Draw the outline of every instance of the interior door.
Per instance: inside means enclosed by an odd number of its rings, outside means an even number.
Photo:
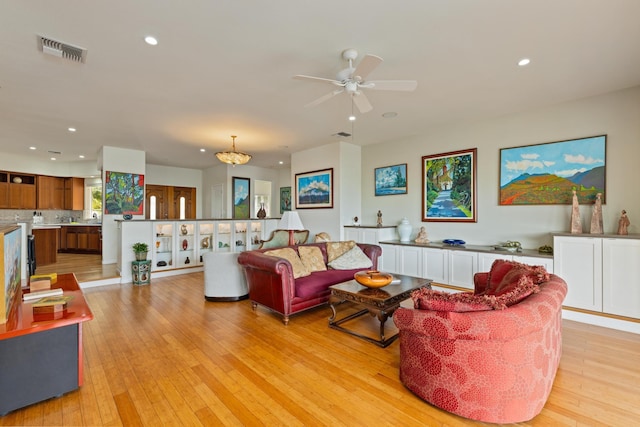
[[[147,184],[145,187],[146,191],[145,198],[147,208],[145,214],[146,219],[150,219],[151,196],[155,196],[156,215],[156,219],[169,219],[168,191],[168,187],[159,185],[153,185]]]
[[[185,219],[195,219],[196,215],[196,201],[195,188],[187,187],[173,187],[173,206],[172,219],[180,219],[180,199],[184,197],[185,215]]]

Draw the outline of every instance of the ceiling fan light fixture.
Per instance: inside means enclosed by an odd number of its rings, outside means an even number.
[[[231,164],[232,166],[246,164],[251,160],[252,156],[248,154],[242,152],[236,151],[235,145],[235,141],[236,135],[231,135],[232,141],[232,150],[230,151],[217,152],[216,157],[222,162],[227,164]]]

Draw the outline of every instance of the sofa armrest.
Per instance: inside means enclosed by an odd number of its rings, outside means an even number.
[[[378,259],[382,253],[382,249],[380,246],[371,244],[358,243],[358,245],[365,255],[371,259],[372,263],[372,269],[377,271],[378,265]]]
[[[480,272],[475,274],[473,278],[474,282],[474,293],[475,295],[479,295],[485,292],[488,282],[489,272]]]
[[[260,286],[281,287],[280,292],[284,298],[291,299],[295,294],[295,282],[293,274],[293,269],[289,261],[283,258],[263,254],[265,253],[254,251],[247,251],[239,254],[238,258],[238,262],[244,269],[250,293],[252,289]]]

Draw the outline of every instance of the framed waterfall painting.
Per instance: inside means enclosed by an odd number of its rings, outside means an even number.
[[[282,214],[286,211],[291,211],[291,188],[290,186],[288,187],[280,187],[280,214]]]
[[[425,156],[422,157],[422,221],[471,222],[477,222],[476,205],[476,182],[477,148]]]
[[[375,196],[383,196],[390,195],[407,194],[407,163],[377,168],[374,169],[375,187]]]
[[[333,208],[333,168],[302,173],[295,174],[296,209]]]
[[[599,192],[601,196],[601,202],[605,203],[606,153],[606,135],[555,142],[500,149],[500,178],[499,205],[525,205],[572,204],[573,190],[575,190],[580,204],[593,204]]]

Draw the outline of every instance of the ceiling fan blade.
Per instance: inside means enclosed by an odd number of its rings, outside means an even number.
[[[377,81],[368,81],[360,86],[362,87],[374,90],[380,90],[403,91],[414,91],[417,87],[417,81],[413,80],[379,80]]]
[[[383,59],[377,56],[373,55],[367,54],[362,60],[354,71],[353,76],[360,76],[361,79],[366,79],[364,78],[377,67],[383,60]]]
[[[356,106],[361,113],[365,113],[371,111],[373,108],[368,99],[363,92],[357,92],[352,95],[352,101]]]
[[[323,78],[319,77],[310,76],[302,75],[297,75],[293,76],[294,79],[303,80],[309,80],[317,82],[328,83],[340,86],[342,85],[342,83],[336,80]]]
[[[313,107],[343,92],[345,90],[343,89],[338,89],[324,95],[317,99],[305,105],[305,108],[308,108]]]

